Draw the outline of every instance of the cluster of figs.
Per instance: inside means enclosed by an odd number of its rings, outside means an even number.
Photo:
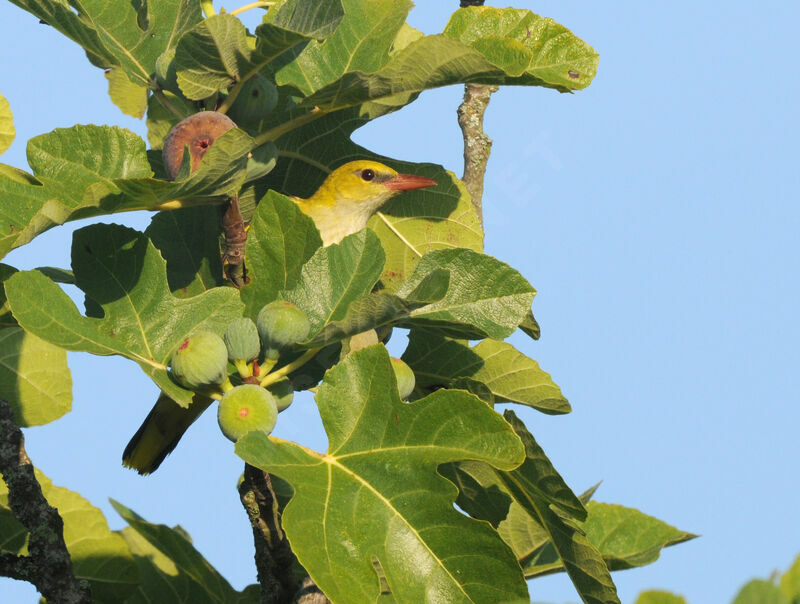
[[[276,425],[278,413],[288,408],[293,399],[294,389],[288,377],[275,378],[279,374],[269,375],[282,355],[294,349],[295,345],[308,337],[310,325],[307,315],[291,302],[278,300],[265,305],[258,314],[256,323],[249,318],[234,319],[227,327],[223,337],[209,331],[198,331],[184,338],[172,355],[170,365],[173,378],[188,389],[220,399],[218,410],[218,423],[223,434],[234,443],[250,431],[259,431],[270,434]],[[407,399],[415,388],[414,372],[401,359],[391,358],[401,399]],[[231,375],[238,384],[234,386]]]

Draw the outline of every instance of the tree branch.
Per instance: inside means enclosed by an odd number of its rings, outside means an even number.
[[[15,422],[12,407],[4,400],[0,398],[0,472],[8,488],[9,507],[16,518],[29,533],[28,556],[18,556],[8,553],[0,555],[0,573],[11,578],[27,581],[33,584],[45,599],[51,602],[74,604],[91,602],[91,593],[87,582],[77,580],[73,573],[72,562],[63,537],[63,522],[57,510],[49,505],[34,474],[34,468],[25,450],[23,434]]]
[[[458,122],[461,128],[464,141],[464,172],[462,178],[480,220],[483,224],[482,207],[482,199],[485,173],[490,154],[492,142],[483,129],[484,114],[492,93],[498,90],[497,86],[491,85],[465,84],[464,100],[457,110]],[[461,0],[460,7],[483,6],[484,0]]]
[[[490,85],[466,84],[465,89],[464,99],[457,111],[459,124],[462,131],[464,142],[464,172],[462,178],[468,191],[479,218],[483,223],[482,210],[482,199],[485,173],[491,150],[492,142],[488,135],[483,131],[483,122],[484,114],[492,93],[498,90],[498,86]]]
[[[293,571],[294,555],[281,527],[279,505],[268,474],[253,466],[245,464],[244,479],[239,488],[240,498],[250,520],[253,531],[258,581],[261,586],[261,604],[277,604],[292,601],[299,586]]]

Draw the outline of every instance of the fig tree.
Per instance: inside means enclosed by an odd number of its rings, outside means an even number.
[[[204,331],[199,331],[185,338],[172,354],[171,363],[172,372],[177,381],[188,388],[196,391],[219,385],[227,380],[227,371],[228,353],[224,341],[215,333]]]
[[[275,397],[267,390],[257,385],[251,384],[245,384],[235,387],[224,394],[218,408],[218,423],[224,435],[230,440],[235,442],[250,431],[262,431],[269,435],[274,428],[276,423],[278,411]]]
[[[305,313],[293,303],[285,301],[273,301],[262,308],[257,317],[257,326],[266,359],[274,360],[278,358],[280,351],[306,339],[310,330],[310,323]]]

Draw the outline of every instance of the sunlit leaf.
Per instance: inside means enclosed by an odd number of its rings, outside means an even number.
[[[549,414],[567,413],[571,410],[569,403],[549,374],[541,370],[537,362],[529,358],[507,343],[489,339],[483,341],[472,347],[463,341],[449,339],[437,334],[412,329],[408,347],[402,358],[415,370],[418,385],[425,387],[448,386],[457,378],[467,377],[485,384],[493,394],[496,402],[513,402],[527,405]]]
[[[647,590],[639,594],[634,604],[687,604],[686,599],[681,596],[676,595],[669,592],[657,590]]]
[[[311,324],[311,336],[315,335],[328,323],[344,318],[350,303],[360,297],[369,294],[379,279],[385,257],[377,236],[369,230],[363,230],[343,239],[341,243],[319,248],[303,266],[297,284],[292,288],[281,293],[281,298],[292,302],[305,311]]]
[[[197,330],[210,330],[221,334],[232,319],[241,316],[242,306],[235,288],[216,288],[187,299],[177,299],[170,293],[164,260],[148,239],[140,233],[122,226],[97,224],[75,231],[72,249],[72,266],[78,286],[103,309],[104,317],[98,318],[81,316],[74,304],[58,286],[38,271],[26,271],[15,274],[5,283],[8,301],[19,323],[29,331],[50,342],[67,349],[102,355],[118,354],[134,360],[164,391],[180,404],[190,404],[193,393],[177,385],[167,374],[167,364],[174,349],[184,337]]]
[[[24,331],[21,327],[7,327],[0,329],[0,397],[9,402],[15,414],[15,419],[20,426],[30,426],[46,424],[57,419],[70,411],[72,402],[72,384],[71,375],[67,365],[67,351]]]
[[[745,584],[733,600],[731,604],[792,604],[783,595],[778,587],[772,581],[758,579],[754,579]]]
[[[283,524],[297,558],[332,601],[375,601],[380,593],[374,562],[378,563],[395,601],[460,601],[489,602],[527,600],[527,589],[512,553],[488,524],[472,520],[453,509],[455,488],[435,471],[439,464],[467,457],[509,470],[521,462],[524,452],[509,426],[482,401],[463,391],[440,391],[413,403],[400,402],[388,354],[380,344],[353,353],[327,374],[316,398],[329,439],[329,450],[324,456],[289,442],[252,432],[238,442],[235,450],[247,462],[287,480],[296,492],[284,511]]]
[[[4,153],[9,148],[15,137],[16,133],[13,122],[13,116],[8,101],[0,93],[0,154]]]
[[[304,214],[295,203],[275,192],[269,192],[259,203],[249,229],[245,255],[250,283],[241,289],[241,297],[246,307],[245,314],[255,319],[262,306],[275,299],[280,291],[293,288],[300,277],[303,266],[323,243],[311,218]]]
[[[131,81],[123,70],[119,68],[113,68],[106,71],[105,75],[108,81],[108,93],[113,103],[125,114],[137,118],[143,117],[147,108],[148,100],[148,90],[146,86],[138,82],[135,83]]]
[[[431,251],[421,259],[414,272],[396,293],[402,297],[407,296],[433,270],[447,270],[450,274],[449,286],[446,294],[441,300],[413,311],[405,325],[438,331],[446,335],[472,338],[489,337],[501,339],[511,334],[529,310],[536,292],[530,284],[514,269],[495,258],[466,249],[452,249]]]
[[[155,70],[156,62],[160,55],[174,48],[181,36],[202,18],[199,3],[193,1],[175,0],[148,0],[144,2],[119,2],[111,4],[106,0],[84,0],[68,3],[62,0],[10,0],[15,4],[31,13],[84,48],[90,61],[95,65],[104,69],[118,67],[125,71],[132,82],[148,87]]]
[[[219,203],[226,195],[239,189],[246,176],[247,157],[252,147],[252,138],[236,128],[217,139],[206,155],[198,170],[184,181],[172,182],[153,178],[143,141],[131,131],[115,127],[88,125],[56,130],[29,140],[28,159],[34,175],[0,164],[0,257],[13,248],[24,244],[46,230],[70,220],[135,209],[158,209],[166,202],[172,202],[175,207],[197,204]]]

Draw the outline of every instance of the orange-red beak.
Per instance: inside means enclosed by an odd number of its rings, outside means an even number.
[[[395,177],[382,183],[388,189],[403,191],[411,190],[435,186],[437,182],[428,178],[420,176],[405,174],[398,174]]]

